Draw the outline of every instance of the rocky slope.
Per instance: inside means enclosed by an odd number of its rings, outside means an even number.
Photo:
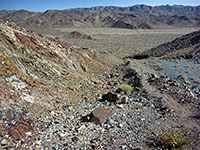
[[[137,54],[133,56],[128,57],[130,58],[141,59],[151,57],[159,57],[163,56],[163,58],[170,58],[177,59],[175,58],[182,59],[190,59],[197,60],[197,62],[200,58],[200,30],[188,34],[181,37],[177,38],[174,40],[173,41],[162,44],[157,47],[151,49],[141,53],[142,54]]]
[[[97,53],[90,51],[81,49],[67,43],[62,43],[53,39],[44,37],[36,33],[30,32],[25,29],[18,26],[11,22],[1,20],[0,25],[0,66],[0,73],[1,77],[0,88],[1,99],[0,101],[1,105],[0,112],[1,110],[0,121],[1,125],[0,129],[1,136],[10,133],[15,141],[19,138],[13,130],[8,130],[17,124],[23,125],[22,124],[28,125],[38,121],[20,113],[25,113],[23,108],[19,112],[12,109],[12,106],[17,108],[17,105],[28,107],[35,113],[35,117],[43,112],[47,112],[54,109],[53,103],[59,99],[59,102],[62,98],[63,107],[67,107],[72,104],[81,102],[84,98],[88,99],[95,96],[96,92],[105,86],[105,76],[110,69],[109,65],[107,65],[97,60]],[[3,118],[3,113],[9,115],[5,118]],[[23,132],[19,137],[23,136],[25,131],[22,128]],[[28,123],[29,119],[33,120]],[[98,70],[94,69],[98,67]],[[11,146],[9,141],[9,146]]]
[[[183,82],[172,80],[158,72],[146,66],[144,62],[139,60],[125,60],[125,62],[119,65],[111,63],[114,58],[107,55],[100,54],[91,50],[81,49],[66,42],[60,42],[54,39],[48,38],[20,27],[11,22],[6,22],[1,20],[0,23],[0,89],[0,149],[145,149],[156,149],[179,148],[186,145],[188,149],[195,149],[199,147],[199,122],[198,118],[199,102],[199,88],[189,86]],[[170,141],[161,134],[164,129],[178,133],[177,138]],[[104,100],[106,94],[110,95]]]
[[[177,5],[169,6],[170,5],[162,6],[155,6],[155,7],[143,5],[137,5],[129,7],[113,7],[115,6],[105,7],[80,8],[61,10],[48,10],[45,12],[40,13],[36,12],[30,12],[25,10],[13,11],[0,11],[0,17],[2,18],[11,20],[15,22],[19,25],[24,27],[31,28],[37,27],[44,28],[67,27],[101,27],[124,28],[132,29],[141,28],[145,29],[158,28],[183,27],[192,27],[200,25],[200,20],[199,15],[200,6],[193,7],[191,6],[181,6]]]

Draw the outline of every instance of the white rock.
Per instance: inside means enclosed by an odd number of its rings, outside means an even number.
[[[60,133],[59,135],[60,137],[64,137],[68,134],[64,133]]]
[[[25,133],[27,136],[31,136],[32,134],[32,132],[27,132]]]
[[[128,147],[126,145],[122,145],[122,149],[126,149]]]
[[[118,108],[122,109],[124,107],[122,106],[124,105],[121,104],[117,105],[117,107]]]
[[[5,139],[4,138],[1,142],[1,144],[2,146],[10,144],[9,143],[9,141]]]

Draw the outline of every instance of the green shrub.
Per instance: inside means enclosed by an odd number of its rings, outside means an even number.
[[[159,133],[158,136],[158,141],[164,148],[165,149],[169,149],[173,150],[176,149],[180,149],[187,145],[190,145],[191,144],[191,140],[190,142],[189,138],[185,137],[179,130],[175,130],[169,129],[168,130],[164,130]]]
[[[121,85],[121,90],[125,92],[132,92],[133,90],[133,89],[130,85],[126,84],[122,84],[124,85]]]

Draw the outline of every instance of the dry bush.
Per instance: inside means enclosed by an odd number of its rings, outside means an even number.
[[[188,137],[184,136],[184,134],[179,130],[167,129],[169,130],[162,130],[158,135],[158,139],[157,139],[160,144],[161,144],[163,148],[164,146],[164,149],[168,149],[172,150],[177,149],[181,149],[187,145],[190,145],[191,143],[190,139]]]

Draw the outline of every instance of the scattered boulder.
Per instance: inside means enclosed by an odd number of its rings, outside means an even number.
[[[26,124],[22,123],[20,123],[16,124],[16,125],[11,127],[9,130],[10,135],[13,137],[13,140],[18,140],[22,138],[26,133],[34,131],[32,130],[34,129],[30,126]]]
[[[102,96],[102,99],[103,101],[108,100],[106,101],[111,102],[118,103],[120,101],[121,95],[116,93],[108,92],[108,93]]]
[[[117,93],[108,92],[108,93],[102,96],[102,101],[107,101],[113,103],[122,104],[126,104],[128,101],[128,97],[124,95],[123,96]]]
[[[87,121],[94,122],[99,124],[100,123],[105,123],[107,121],[108,117],[109,117],[113,114],[112,113],[110,110],[103,108],[99,107],[95,109],[91,112],[91,113],[83,118],[83,121]]]

